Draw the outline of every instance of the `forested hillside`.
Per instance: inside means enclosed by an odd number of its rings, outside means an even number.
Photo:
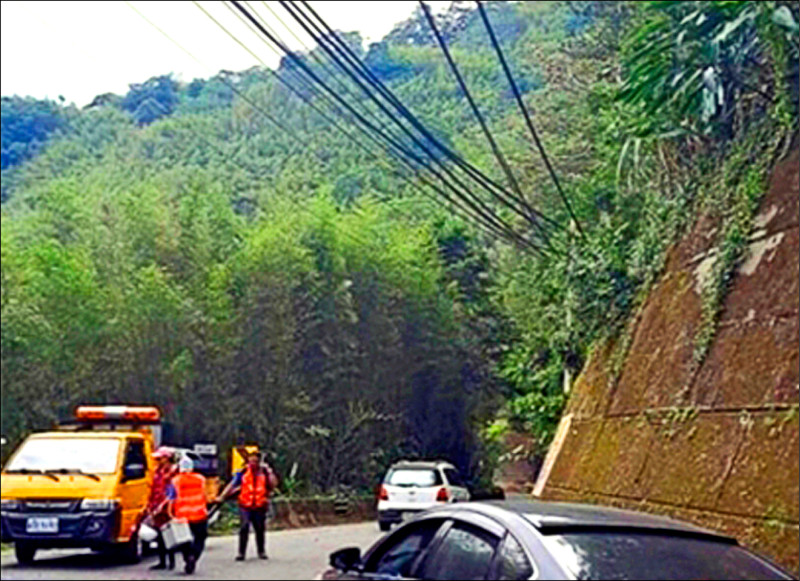
[[[578,220],[573,221],[539,154],[475,5],[457,2],[436,21],[527,202],[550,219],[546,252],[496,239],[452,210],[390,155],[369,140],[357,145],[329,122],[338,112],[304,83],[295,61],[285,58],[277,74],[327,115],[323,117],[262,66],[183,84],[166,74],[132,86],[126,95],[100,95],[86,108],[13,96],[2,98],[2,433],[14,444],[30,430],[46,427],[81,402],[141,402],[161,405],[178,441],[261,442],[293,489],[325,492],[340,484],[366,489],[388,462],[401,456],[442,456],[455,460],[474,482],[487,482],[497,457],[497,439],[508,428],[529,432],[544,452],[565,404],[564,376],[579,372],[594,341],[624,334],[625,320],[658,275],[667,248],[700,211],[723,217],[718,243],[724,257],[704,288],[704,333],[697,339],[696,358],[704,357],[731,270],[739,259],[765,174],[797,133],[798,11],[797,2],[490,2],[485,7],[548,156]],[[505,178],[420,9],[380,42],[364,48],[357,33],[342,35],[364,61],[435,136],[500,184]],[[355,84],[340,76],[319,48],[298,55],[322,80],[347,86],[347,100],[381,114]],[[527,240],[538,240],[530,223],[486,194],[483,201]]]

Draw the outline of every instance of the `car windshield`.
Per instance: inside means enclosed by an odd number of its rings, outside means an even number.
[[[22,471],[80,471],[93,474],[114,473],[117,464],[120,440],[115,438],[36,438],[24,443],[5,467],[5,472]]]
[[[545,542],[561,564],[578,579],[656,579],[673,580],[696,579],[790,579],[781,572],[742,548],[737,546],[716,541],[656,534],[609,533],[603,532],[579,532],[544,536]]]
[[[442,481],[440,474],[437,470],[420,468],[421,469],[396,469],[391,471],[387,477],[386,484],[395,486],[412,487],[429,487],[441,485]]]

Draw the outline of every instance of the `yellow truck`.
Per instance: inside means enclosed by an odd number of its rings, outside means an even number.
[[[161,417],[159,409],[153,406],[79,406],[75,411],[75,420],[50,431],[31,435],[17,448],[3,468],[0,480],[0,537],[3,542],[13,542],[18,562],[24,564],[32,562],[38,549],[78,547],[87,547],[100,551],[114,551],[123,561],[137,562],[141,552],[138,532],[149,498],[154,467],[150,454],[161,442]]]

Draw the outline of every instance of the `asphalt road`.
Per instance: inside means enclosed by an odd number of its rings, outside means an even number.
[[[232,536],[210,538],[193,578],[200,579],[311,579],[327,567],[329,552],[348,546],[359,546],[363,551],[382,536],[376,522],[364,523],[282,531],[268,533],[268,561],[260,561],[255,556],[254,540],[251,530],[248,558],[245,562],[234,562],[237,538]],[[182,557],[177,555],[175,571],[152,571],[148,568],[156,562],[156,557],[149,557],[136,565],[119,565],[106,556],[86,551],[51,550],[37,553],[35,563],[26,567],[18,566],[13,553],[3,553],[0,559],[0,577],[3,581],[15,579],[155,579],[184,578]]]

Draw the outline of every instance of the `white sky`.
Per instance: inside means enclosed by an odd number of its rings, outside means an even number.
[[[79,106],[87,105],[96,95],[108,92],[125,94],[130,83],[142,82],[153,76],[170,73],[187,82],[197,77],[207,78],[222,69],[239,71],[260,63],[231,38],[190,1],[131,1],[131,5],[195,56],[199,64],[166,38],[123,1],[3,1],[0,5],[0,94],[56,99],[59,95]],[[397,23],[409,17],[418,3],[411,1],[316,1],[309,3],[332,28],[347,31],[359,31],[368,43],[380,40]],[[202,1],[200,5],[269,65],[276,67],[280,59],[220,2]],[[301,45],[259,1],[249,3],[292,49],[303,49]],[[277,1],[267,3],[287,25],[291,18]],[[308,46],[313,43],[295,23],[292,28]],[[442,11],[450,1],[428,2],[434,11]]]

